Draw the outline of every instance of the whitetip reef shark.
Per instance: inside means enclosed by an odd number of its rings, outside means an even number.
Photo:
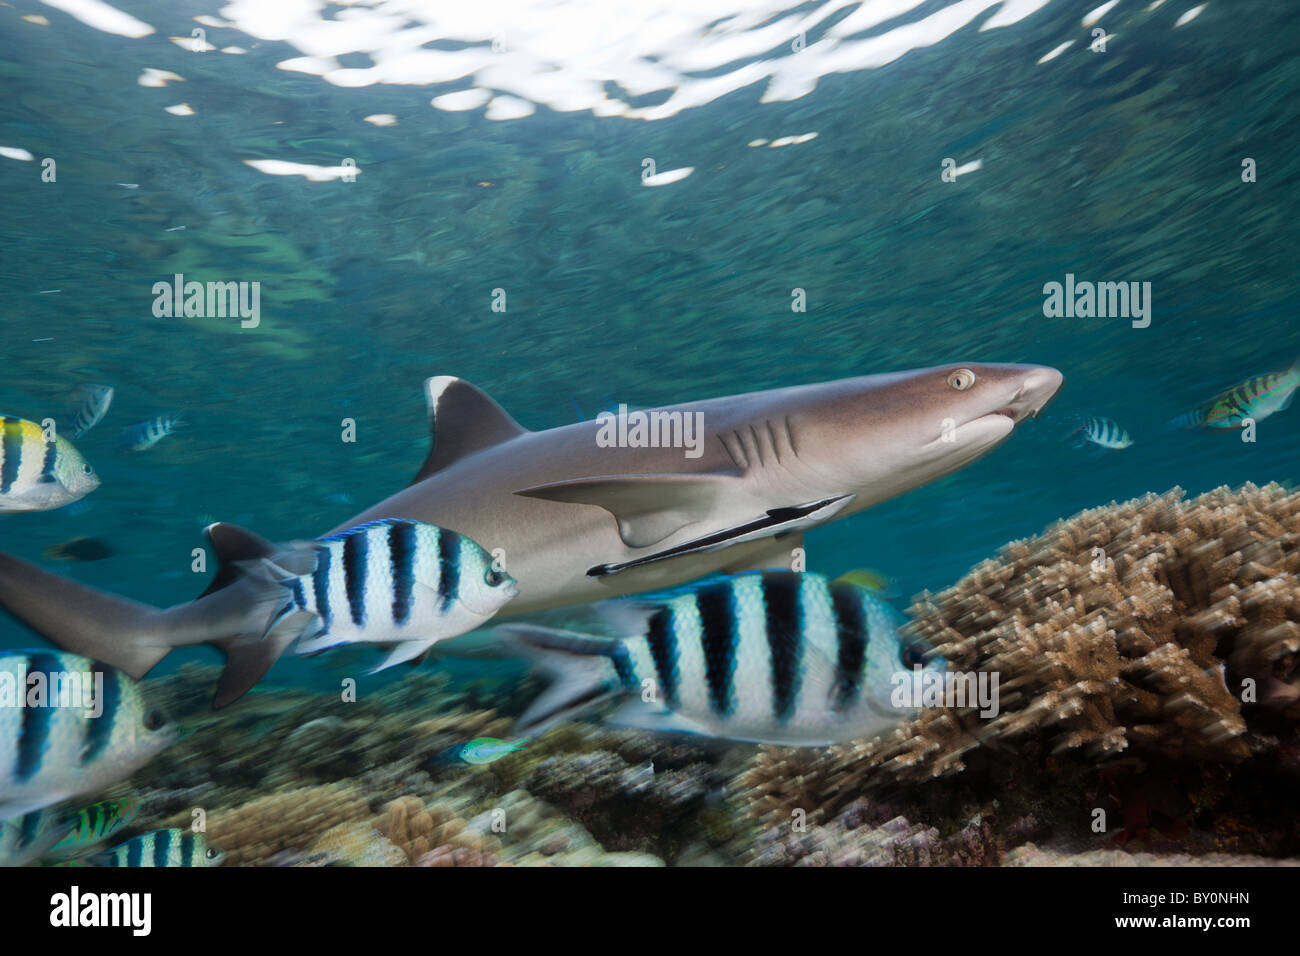
[[[803,530],[862,510],[962,468],[1006,440],[1021,421],[1037,415],[1064,383],[1060,371],[1037,365],[955,364],[709,399],[650,411],[702,416],[703,443],[688,456],[681,447],[604,447],[596,440],[605,423],[590,420],[541,431],[527,431],[485,393],[459,378],[438,375],[425,381],[433,449],[410,485],[330,531],[331,535],[376,519],[405,518],[457,531],[498,556],[520,592],[499,614],[509,616],[674,586],[713,573],[789,566]],[[221,563],[207,591],[191,602],[162,610],[95,589],[0,552],[0,604],[59,648],[109,663],[139,678],[175,647],[210,643],[227,655],[213,705],[224,706],[250,689],[303,631],[300,615],[280,616],[281,597],[243,569],[264,559],[300,574],[306,550],[274,544],[236,525],[217,523],[205,532]]]

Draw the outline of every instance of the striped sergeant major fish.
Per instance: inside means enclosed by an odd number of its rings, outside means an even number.
[[[381,519],[299,546],[312,559],[310,570],[296,574],[267,558],[248,568],[250,573],[283,590],[284,604],[268,626],[270,632],[293,618],[302,623],[296,651],[307,655],[345,644],[396,645],[375,671],[403,662],[421,659],[436,642],[463,634],[482,625],[519,592],[513,579],[494,565],[493,557],[468,537],[428,524],[400,519]]]
[[[215,847],[208,844],[203,834],[174,828],[148,832],[94,857],[90,862],[99,867],[217,867],[225,861],[227,854]]]
[[[1190,429],[1200,427],[1222,429],[1240,428],[1247,418],[1257,422],[1289,407],[1300,384],[1300,358],[1288,370],[1253,377],[1238,383],[1169,421],[1166,429]]]
[[[0,821],[0,866],[24,866],[39,860],[59,860],[75,857],[103,842],[127,826],[140,811],[140,801],[132,796],[119,799],[97,803],[71,814],[56,808],[47,807],[8,821]]]
[[[67,832],[64,814],[52,808],[43,808],[9,820],[0,820],[0,867],[21,867],[37,862],[48,855],[51,850]]]
[[[589,420],[540,431],[525,429],[485,392],[454,376],[434,376],[425,381],[431,451],[407,487],[369,506],[325,533],[336,534],[376,519],[400,518],[454,529],[494,552],[503,549],[520,593],[500,614],[511,617],[627,595],[656,592],[720,572],[785,567],[804,531],[860,512],[958,470],[994,450],[1048,405],[1064,382],[1059,370],[1035,365],[955,363],[690,401],[656,409],[669,414],[702,414],[706,428],[702,457],[693,459],[670,447],[604,448],[598,440],[603,423]],[[244,528],[219,522],[206,530],[219,562],[215,577],[195,600],[160,608],[87,586],[0,551],[0,606],[60,648],[109,663],[141,678],[175,648],[207,643],[227,655],[213,703],[221,708],[251,689],[298,636],[291,618],[268,634],[267,618],[285,603],[273,587],[269,594],[235,564],[266,557],[279,564],[286,550]]]
[[[1112,419],[1091,415],[1080,417],[1078,425],[1071,434],[1076,446],[1091,444],[1107,450],[1121,450],[1129,447],[1133,444],[1133,440],[1127,431]]]
[[[74,394],[74,406],[71,418],[72,438],[79,438],[88,432],[101,421],[111,405],[115,392],[113,387],[100,384],[86,384],[78,387]]]
[[[11,416],[2,416],[0,420],[0,512],[44,511],[60,507],[82,498],[99,486],[99,480],[93,469],[67,439],[56,433],[49,437],[38,423]]]
[[[177,738],[176,728],[158,711],[148,708],[138,683],[112,667],[77,655],[41,650],[27,650],[0,656],[0,819],[8,819],[104,789],[131,776]]]
[[[947,667],[939,658],[926,663],[927,644],[900,636],[901,615],[866,588],[807,572],[772,570],[722,577],[653,597],[606,602],[598,613],[624,636],[612,639],[527,625],[500,625],[496,632],[555,678],[551,685],[522,715],[512,733],[533,736],[608,699],[620,702],[608,722],[621,726],[792,746],[821,746],[880,733],[914,712],[892,706],[890,698],[900,674],[912,679],[914,666],[941,671]]]
[[[180,413],[164,413],[125,428],[121,434],[119,442],[122,449],[129,451],[144,451],[153,447],[164,438],[171,434],[184,423]]]

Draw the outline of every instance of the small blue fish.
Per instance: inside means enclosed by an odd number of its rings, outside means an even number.
[[[1080,423],[1072,434],[1078,447],[1090,443],[1106,450],[1120,450],[1132,446],[1133,440],[1124,428],[1111,419],[1098,416],[1085,416],[1080,419]]]
[[[143,451],[151,448],[164,438],[171,434],[184,423],[179,413],[165,413],[128,427],[122,432],[121,445],[126,451]]]
[[[523,750],[529,738],[524,738],[511,742],[492,737],[478,737],[458,748],[457,756],[466,763],[480,765],[491,763],[510,753]]]

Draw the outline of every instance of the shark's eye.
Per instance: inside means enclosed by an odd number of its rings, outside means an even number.
[[[953,388],[960,391],[966,390],[973,386],[976,380],[975,373],[969,369],[961,368],[950,373],[947,378],[947,383]]]

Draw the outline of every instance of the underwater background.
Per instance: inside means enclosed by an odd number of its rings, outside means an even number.
[[[809,569],[833,576],[866,566],[888,578],[898,599],[947,587],[1002,546],[1083,509],[1152,492],[1293,481],[1300,456],[1300,412],[1261,421],[1256,442],[1211,430],[1166,432],[1165,421],[1250,375],[1287,368],[1300,353],[1294,257],[1300,235],[1300,62],[1293,5],[1260,0],[847,2],[477,3],[220,3],[19,1],[0,5],[0,232],[6,253],[0,265],[0,410],[34,420],[63,414],[77,384],[103,381],[117,390],[108,419],[76,443],[103,481],[83,502],[52,512],[0,515],[0,548],[121,595],[164,606],[191,600],[209,581],[189,566],[207,523],[231,520],[275,541],[315,537],[407,484],[428,451],[423,379],[454,374],[480,387],[531,430],[564,425],[622,401],[640,407],[952,362],[1031,362],[1060,368],[1066,384],[1049,409],[989,456],[933,484],[807,535]],[[261,324],[242,329],[237,318],[155,318],[153,285],[179,272],[188,280],[261,282]],[[1151,283],[1151,322],[1044,316],[1044,283],[1079,280]],[[338,696],[335,663],[283,659],[257,693]],[[1072,415],[1106,415],[1133,435],[1133,447],[1109,454],[1071,445]],[[119,428],[168,410],[184,414],[184,426],[144,454],[118,451]],[[396,679],[454,694],[485,665],[457,663],[451,677],[361,677],[362,691]],[[112,556],[85,562],[50,562],[44,550],[81,535],[106,543]],[[0,615],[0,649],[41,643],[7,615]],[[200,648],[172,654],[155,675],[217,656]],[[645,158],[661,173],[691,169],[677,181],[644,183]],[[339,441],[343,418],[357,421],[357,442]],[[792,311],[793,289],[806,291],[806,312]],[[494,289],[507,293],[506,312],[492,310]]]

